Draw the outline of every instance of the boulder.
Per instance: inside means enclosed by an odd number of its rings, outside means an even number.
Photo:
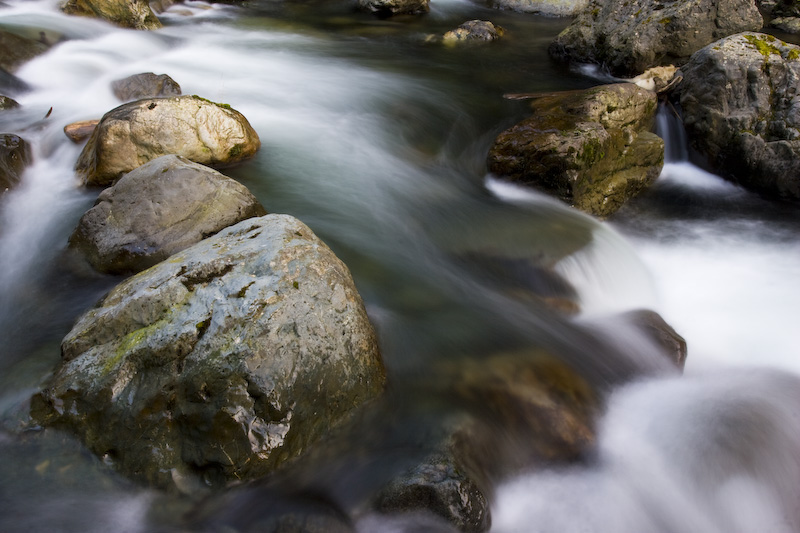
[[[358,5],[359,9],[369,12],[381,17],[388,17],[405,14],[416,15],[426,13],[430,10],[429,6],[430,0],[358,0]]]
[[[27,142],[18,136],[13,134],[0,134],[0,194],[1,194],[19,183],[21,175],[26,166],[30,163],[31,157],[30,147]]]
[[[5,110],[14,109],[19,107],[19,104],[13,99],[3,95],[0,95],[0,111]]]
[[[664,356],[680,370],[684,369],[687,353],[687,344],[684,338],[680,335],[657,313],[651,310],[642,309],[626,312],[622,318],[633,325],[656,345],[660,349]]]
[[[800,34],[800,17],[782,17],[771,20],[769,26],[788,33],[795,34]]]
[[[161,27],[161,23],[151,9],[147,0],[67,0],[62,6],[62,10],[65,14],[100,18],[121,27],[143,30],[157,29]]]
[[[549,16],[556,16],[563,17],[576,15],[586,7],[588,0],[493,0],[492,5],[497,8],[506,9],[521,12],[532,13]]]
[[[443,42],[450,44],[467,41],[486,42],[497,40],[504,34],[504,29],[488,21],[476,20],[472,20],[464,23],[454,30],[449,31],[443,35]]]
[[[104,115],[79,157],[75,169],[86,185],[110,185],[124,174],[157,157],[170,154],[180,155],[192,161],[216,168],[229,167],[254,156],[261,144],[258,136],[244,116],[227,105],[215,103],[194,95],[165,98],[144,99],[122,105]]]
[[[133,75],[123,79],[113,81],[111,87],[114,94],[119,100],[126,102],[146,98],[177,96],[182,94],[179,84],[166,74],[157,75],[151,72],[147,72]]]
[[[757,33],[745,33],[724,39],[697,52],[683,69],[684,80],[679,89],[687,134],[692,145],[707,158],[710,165],[724,175],[744,186],[764,194],[781,198],[800,199],[800,67],[800,47],[785,43],[771,36]]]
[[[214,170],[172,154],[153,160],[125,175],[113,186],[106,189],[99,196],[93,208],[83,215],[69,241],[70,247],[81,252],[95,269],[103,273],[122,274],[141,271],[237,222],[266,214],[264,208],[244,186]]]
[[[15,34],[0,28],[0,67],[6,71],[13,72],[20,66],[27,61],[47,51],[49,47],[44,43]]]
[[[64,127],[64,133],[70,140],[76,143],[79,143],[89,138],[96,128],[100,121],[96,118],[91,120],[81,121],[69,124]]]
[[[31,414],[38,423],[78,434],[88,448],[131,477],[160,487],[191,486],[191,477],[211,487],[263,476],[302,454],[349,417],[354,410],[383,392],[385,374],[374,333],[347,267],[303,223],[287,215],[268,215],[239,223],[122,282],[80,319],[62,342],[62,360],[53,377],[32,399]]]
[[[626,201],[640,193],[657,178],[663,165],[663,141],[649,131],[653,123],[657,104],[656,94],[629,83],[622,83],[596,87],[588,90],[532,95],[533,116],[501,133],[491,147],[488,158],[489,171],[503,178],[538,188],[592,215],[606,217],[618,210]]]
[[[549,48],[550,54],[560,59],[605,65],[614,75],[626,77],[636,76],[651,67],[668,64],[682,64],[697,50],[721,38],[744,31],[761,29],[764,21],[752,0],[694,0],[659,2],[644,0],[631,0],[624,2],[597,0],[591,0],[571,25],[561,32]]]

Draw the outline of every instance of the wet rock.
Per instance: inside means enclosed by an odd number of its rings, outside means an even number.
[[[2,29],[0,29],[0,67],[6,71],[13,72],[24,63],[48,50],[48,46],[41,42],[18,35]]]
[[[642,309],[628,312],[623,316],[627,321],[635,325],[648,338],[653,341],[655,345],[662,349],[664,356],[679,369],[683,370],[687,355],[687,344],[684,338],[677,333],[659,314],[651,310],[646,310]]]
[[[347,268],[305,225],[288,215],[268,215],[240,222],[123,282],[81,318],[62,343],[62,362],[46,388],[32,398],[32,415],[40,424],[61,428],[78,434],[89,448],[131,477],[162,487],[172,487],[176,480],[189,487],[191,476],[211,486],[263,476],[304,453],[361,405],[382,393],[385,376],[374,332]]]
[[[85,16],[102,19],[121,27],[143,30],[157,29],[161,27],[161,23],[151,9],[147,0],[67,0],[61,8],[64,13],[71,15]]]
[[[769,26],[771,27],[783,31],[787,33],[796,34],[800,34],[800,17],[782,17],[771,20]]]
[[[31,160],[31,155],[29,146],[25,140],[14,134],[0,134],[0,194],[17,185],[20,181],[22,172]]]
[[[755,0],[761,11],[770,16],[777,17],[800,17],[800,6],[796,0]]]
[[[258,136],[244,116],[229,106],[212,102],[197,96],[178,96],[180,97],[146,99],[124,104],[105,114],[83,150],[76,165],[76,171],[87,185],[110,185],[126,173],[155,158],[169,154],[176,154],[195,162],[217,168],[232,166],[253,156],[261,145]]]
[[[589,90],[531,95],[534,115],[500,134],[490,149],[488,163],[489,171],[506,179],[535,187],[555,196],[581,210],[600,217],[609,216],[652,183],[658,176],[663,165],[663,141],[649,131],[653,121],[657,105],[656,95],[633,84],[624,83],[597,87]]]
[[[640,75],[625,81],[633,83],[640,87],[659,94],[668,93],[674,89],[679,84],[682,79],[682,75],[678,73],[678,69],[673,65],[665,65],[667,66],[654,67],[647,70]]]
[[[459,26],[457,29],[449,31],[443,35],[443,41],[447,44],[453,44],[466,41],[489,42],[499,39],[504,33],[504,29],[488,21],[476,20],[471,20]]]
[[[568,28],[563,31],[549,47],[550,55],[566,60],[605,65],[614,74],[620,76],[635,76],[654,66],[669,64],[682,64],[697,50],[721,38],[744,31],[761,29],[764,21],[752,0],[690,0],[678,2],[652,2],[648,0],[632,0],[624,2],[613,2],[602,0],[590,0],[588,4]]]
[[[381,17],[390,17],[396,15],[406,14],[415,15],[426,13],[429,11],[429,0],[358,0],[358,5],[359,9],[369,12]]]
[[[64,127],[64,133],[70,140],[76,143],[82,142],[90,137],[96,128],[100,121],[96,119],[91,120],[81,121],[69,124]]]
[[[550,16],[575,16],[586,7],[588,0],[494,0],[493,5],[498,8],[528,13],[533,13]]]
[[[169,155],[153,160],[125,175],[115,185],[101,192],[95,205],[80,220],[70,239],[70,247],[80,251],[95,269],[103,273],[121,274],[141,271],[198,242],[242,220],[266,214],[264,208],[244,186],[212,169],[189,161],[179,156]]]
[[[679,89],[685,124],[690,141],[696,149],[707,157],[710,165],[739,184],[761,193],[781,198],[800,199],[800,93],[800,47],[785,43],[771,36],[757,33],[745,33],[724,39],[697,52],[683,69],[684,80]]]
[[[5,110],[14,109],[19,107],[19,104],[13,99],[3,95],[0,95],[0,111]]]
[[[11,92],[13,94],[23,92],[29,90],[29,86],[24,81],[5,70],[4,68],[0,67],[0,90]]]
[[[114,95],[120,100],[126,102],[146,98],[178,96],[182,94],[179,84],[166,74],[157,75],[151,72],[133,75],[123,79],[113,81],[111,85]]]

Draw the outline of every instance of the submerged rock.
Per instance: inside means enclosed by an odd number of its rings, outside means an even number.
[[[550,16],[573,16],[577,14],[586,7],[588,0],[493,0],[492,4],[498,8],[528,13],[533,13]]]
[[[47,51],[49,47],[44,43],[15,34],[0,28],[0,67],[6,71],[13,72],[24,63],[33,58]]]
[[[430,10],[429,4],[429,0],[358,0],[358,6],[361,10],[373,13],[378,16],[383,17],[390,17],[396,15],[407,14],[414,15],[426,13]]]
[[[657,313],[651,310],[642,309],[628,312],[623,315],[624,319],[635,326],[662,351],[663,355],[679,369],[683,370],[687,356],[687,344],[684,338],[680,335]]]
[[[19,103],[9,97],[0,94],[0,111],[5,110],[14,109],[19,107]]]
[[[0,194],[17,185],[21,179],[21,175],[25,168],[30,163],[31,157],[30,148],[27,142],[18,136],[13,134],[0,134]]]
[[[111,85],[112,91],[119,100],[126,102],[146,98],[178,96],[182,95],[180,85],[169,76],[165,74],[157,75],[151,72],[147,72],[133,75],[123,79],[113,81]]]
[[[62,362],[51,381],[32,399],[32,415],[39,423],[75,432],[93,452],[105,458],[130,477],[164,488],[196,476],[206,484],[215,485],[263,476],[304,453],[357,408],[382,393],[385,375],[374,332],[347,268],[305,225],[288,215],[269,215],[240,222],[123,282],[80,319],[62,343]]]
[[[97,271],[113,274],[137,272],[145,269],[237,222],[266,214],[264,208],[244,186],[212,169],[189,161],[179,156],[167,155],[156,159],[123,176],[116,184],[101,193],[94,207],[84,214],[70,238],[70,247],[79,250]]]
[[[472,20],[464,23],[454,30],[449,31],[443,35],[443,42],[450,44],[467,41],[485,41],[487,42],[499,39],[504,33],[504,29],[488,21],[476,20]]]
[[[212,102],[197,96],[178,96],[180,97],[146,99],[124,104],[105,114],[80,155],[75,169],[87,185],[110,185],[126,173],[155,158],[169,154],[176,154],[195,162],[217,168],[231,166],[254,156],[261,144],[258,136],[244,116],[229,106]]]
[[[103,19],[120,27],[144,30],[159,29],[162,25],[151,9],[147,0],[67,0],[61,8],[64,13],[71,15],[85,16]]]
[[[698,151],[706,156],[713,167],[743,186],[768,195],[800,200],[800,80],[800,47],[785,43],[771,36],[757,33],[745,33],[724,39],[697,52],[683,69],[684,80],[679,89],[685,124],[690,142]]]
[[[649,131],[654,119],[657,103],[655,94],[630,83],[598,86],[589,90],[531,95],[534,115],[500,134],[490,149],[487,163],[490,172],[507,179],[538,188],[555,196],[581,210],[600,217],[609,216],[652,183],[659,175],[663,162],[663,141]]]
[[[624,2],[599,0],[591,0],[571,25],[563,31],[549,47],[550,54],[565,60],[605,65],[613,74],[620,76],[636,76],[651,67],[668,64],[682,64],[697,50],[721,38],[744,31],[761,29],[764,21],[752,0],[689,0],[677,2],[652,2],[648,0],[632,0]]]

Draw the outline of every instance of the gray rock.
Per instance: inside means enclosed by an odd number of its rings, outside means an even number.
[[[144,30],[159,29],[162,25],[151,9],[147,0],[67,0],[62,6],[62,12],[71,15],[85,16],[103,19],[120,27]]]
[[[588,90],[532,95],[533,116],[500,134],[491,148],[488,157],[489,171],[501,177],[535,187],[555,196],[581,210],[600,217],[610,216],[628,200],[641,192],[657,178],[663,165],[663,141],[649,131],[653,121],[657,105],[656,95],[631,83],[623,83],[596,87]]]
[[[800,17],[782,17],[771,20],[769,26],[791,34],[800,34]]]
[[[269,215],[240,222],[123,282],[80,319],[62,343],[62,362],[46,388],[32,398],[32,415],[39,423],[79,434],[89,449],[116,465],[123,473],[161,487],[193,485],[188,479],[198,475],[206,484],[216,485],[263,476],[304,453],[360,406],[382,393],[385,375],[374,332],[347,268],[305,225],[288,215]]]
[[[454,30],[449,31],[443,35],[443,41],[448,44],[467,41],[488,42],[499,39],[504,33],[504,29],[488,21],[476,20],[472,20],[464,23]]]
[[[21,65],[31,59],[47,51],[49,47],[44,43],[15,34],[0,28],[0,68],[13,73]]]
[[[388,17],[405,14],[416,15],[426,13],[430,10],[429,6],[430,0],[358,0],[358,5],[359,9],[369,12],[381,17]]]
[[[549,47],[550,55],[567,60],[605,65],[615,75],[626,77],[635,76],[654,66],[670,64],[682,64],[697,50],[721,38],[744,31],[761,29],[764,21],[752,0],[692,0],[665,2],[652,2],[648,0],[631,0],[623,2],[600,0],[590,0],[587,6],[567,29],[563,31]]]
[[[5,110],[14,109],[19,107],[19,103],[9,97],[0,94],[0,111]]]
[[[70,247],[79,250],[96,270],[106,273],[127,273],[141,271],[198,242],[242,220],[266,214],[265,210],[256,199],[244,186],[212,169],[189,161],[179,156],[169,155],[153,160],[125,175],[114,185],[101,193],[94,207],[84,214],[70,238]]]
[[[698,51],[683,69],[684,80],[679,89],[685,124],[690,141],[696,149],[707,157],[711,165],[723,174],[744,186],[768,195],[800,200],[800,69],[800,47],[785,43],[771,36],[755,33],[746,33],[727,38]]]
[[[493,0],[493,6],[502,9],[507,9],[520,12],[539,14],[549,16],[575,16],[586,7],[588,0]]]
[[[755,0],[760,9],[769,16],[778,17],[800,17],[800,4],[795,0]]]
[[[123,79],[113,81],[111,85],[114,95],[120,100],[126,102],[146,98],[177,96],[182,94],[179,84],[166,74],[157,75],[151,72],[147,72],[133,75]]]
[[[105,114],[80,155],[75,169],[87,185],[110,185],[124,174],[157,157],[170,154],[180,155],[192,161],[216,168],[231,166],[254,156],[261,144],[258,136],[244,116],[227,105],[214,103],[197,96],[178,96],[180,97],[144,99],[122,105]]]
[[[30,148],[26,141],[18,136],[13,134],[0,134],[0,194],[1,194],[19,183],[21,175],[26,166],[30,163],[31,157]]]

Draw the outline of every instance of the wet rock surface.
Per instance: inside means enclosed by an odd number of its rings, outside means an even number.
[[[443,34],[443,42],[447,44],[454,44],[467,41],[472,42],[489,42],[494,41],[504,36],[505,30],[489,21],[477,20],[466,21],[456,29]]]
[[[550,16],[576,16],[587,4],[588,0],[494,0],[492,4],[494,7],[528,13],[532,13]]]
[[[147,72],[133,75],[123,79],[113,81],[111,85],[112,91],[119,100],[126,102],[146,98],[178,96],[182,95],[180,85],[168,75],[164,74],[157,75],[151,72]]]
[[[49,47],[44,43],[18,35],[0,28],[0,68],[13,73],[20,66],[27,61],[47,51]]]
[[[27,142],[19,136],[12,134],[0,134],[0,194],[17,185],[20,181],[22,172],[31,161],[31,155],[30,148]]]
[[[83,16],[103,19],[120,27],[144,30],[157,29],[161,27],[161,23],[151,9],[147,0],[68,0],[60,7],[65,14]]]
[[[427,13],[430,9],[429,0],[358,0],[358,6],[360,10],[369,12],[381,17],[389,17],[397,15],[417,15]]]

